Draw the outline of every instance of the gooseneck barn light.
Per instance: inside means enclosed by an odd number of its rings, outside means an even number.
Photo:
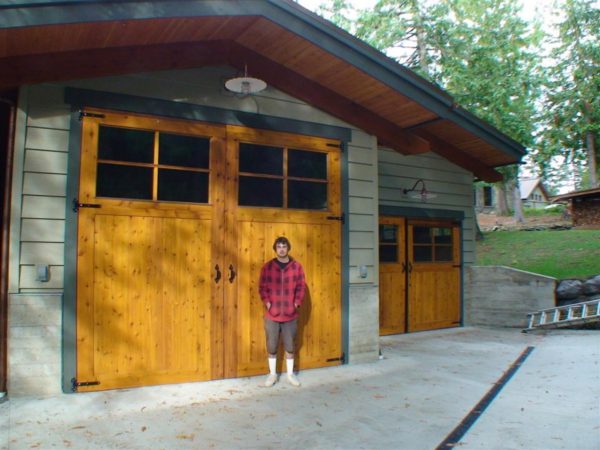
[[[426,189],[425,183],[423,179],[418,179],[410,189],[403,189],[403,192],[405,195],[410,194],[411,198],[419,199],[424,202],[430,199],[437,197],[437,194],[431,192]],[[421,183],[421,189],[417,191],[417,186]]]

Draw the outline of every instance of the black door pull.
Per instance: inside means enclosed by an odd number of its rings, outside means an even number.
[[[229,269],[230,272],[229,277],[229,282],[232,284],[236,276],[236,273],[232,264],[230,264]]]
[[[220,280],[222,275],[218,264],[214,266],[216,267],[215,268],[216,274],[214,280],[217,284]]]

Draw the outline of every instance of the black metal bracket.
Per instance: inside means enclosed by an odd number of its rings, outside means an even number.
[[[79,387],[94,386],[98,385],[101,383],[98,381],[94,381],[78,382],[76,378],[72,378],[71,381],[72,387],[72,391],[76,393]]]
[[[327,216],[326,219],[329,220],[335,220],[339,221],[343,224],[345,224],[345,213],[341,213],[343,214],[340,216]]]
[[[79,119],[80,121],[85,117],[101,118],[105,118],[105,116],[104,114],[88,112],[84,111],[80,111],[79,114]]]
[[[78,199],[74,198],[72,201],[72,208],[73,212],[77,212],[81,208],[101,208],[101,205],[99,204],[83,203],[79,203]]]

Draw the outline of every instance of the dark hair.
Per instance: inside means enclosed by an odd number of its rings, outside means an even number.
[[[275,238],[275,240],[273,246],[273,250],[277,250],[276,249],[277,244],[285,244],[287,247],[288,251],[291,250],[291,244],[287,238],[282,236]]]

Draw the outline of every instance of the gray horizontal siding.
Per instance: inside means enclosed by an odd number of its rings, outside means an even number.
[[[18,255],[12,255],[11,268],[13,282],[22,292],[52,290],[63,287],[57,280],[64,270],[64,232],[65,208],[69,207],[66,196],[69,134],[71,113],[69,105],[64,104],[64,85],[38,85],[27,88],[27,103],[21,106],[27,112],[23,147],[17,153],[22,160],[22,189],[13,201],[20,209]],[[288,95],[270,88],[257,95],[242,98],[223,89],[223,80],[236,72],[227,66],[203,69],[152,73],[69,82],[68,86],[72,87],[203,105],[348,128],[347,124]],[[377,155],[375,139],[359,130],[352,130],[352,140],[347,145],[349,210],[347,214],[350,231],[349,241],[350,283],[367,284],[375,282],[377,226]],[[35,282],[35,264],[49,264],[51,268],[51,281],[47,283]],[[369,276],[365,279],[358,277],[358,268],[362,265],[369,267]]]
[[[406,156],[388,149],[380,149],[379,154],[378,176],[379,184],[379,204],[386,206],[405,207],[427,209],[460,211],[464,214],[463,227],[463,263],[468,264],[474,264],[475,256],[473,197],[473,177],[471,173],[449,162],[436,154],[430,153],[419,155]],[[435,194],[435,198],[428,199],[424,202],[419,198],[412,198],[410,194],[404,194],[403,190],[412,188],[419,178],[423,180],[428,191]],[[422,187],[420,183],[416,188],[417,192]]]

